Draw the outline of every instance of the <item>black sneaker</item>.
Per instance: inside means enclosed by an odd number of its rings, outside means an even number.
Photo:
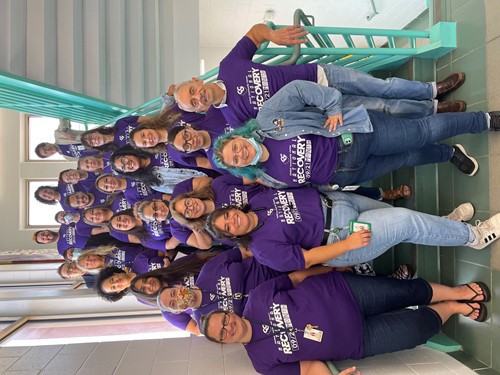
[[[492,131],[500,131],[500,111],[491,111],[493,112],[488,112],[488,114],[490,117],[490,126],[489,130]]]
[[[477,161],[472,157],[468,155],[464,147],[459,144],[453,145],[454,152],[450,160],[450,162],[458,168],[461,172],[466,174],[470,176],[474,176],[477,172],[479,168]]]

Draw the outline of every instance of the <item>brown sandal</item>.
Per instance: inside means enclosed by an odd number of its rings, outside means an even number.
[[[397,188],[383,192],[383,199],[386,200],[392,200],[407,199],[411,198],[412,194],[412,192],[411,187],[405,184],[402,184]]]

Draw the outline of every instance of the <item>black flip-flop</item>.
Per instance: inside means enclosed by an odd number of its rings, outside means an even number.
[[[477,318],[475,319],[470,319],[477,322],[482,322],[486,321],[488,317],[488,313],[486,305],[480,302],[472,302],[470,303],[466,302],[467,305],[472,309],[470,313],[466,314],[464,314],[465,317],[469,317],[471,315],[476,311],[480,312],[479,313]],[[479,304],[479,308],[472,307],[472,303],[476,303]]]
[[[481,291],[481,293],[477,293],[469,284],[462,284],[468,287],[469,289],[475,293],[475,295],[471,298],[467,300],[461,300],[458,302],[483,302],[481,303],[489,302],[491,299],[491,293],[489,287],[484,283],[479,281],[471,282],[471,283],[475,283],[480,287]],[[479,296],[483,295],[484,299],[479,301],[475,300],[474,299]]]

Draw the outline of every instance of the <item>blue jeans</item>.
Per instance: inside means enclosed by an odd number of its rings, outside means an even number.
[[[417,310],[405,309],[409,306],[428,305],[432,298],[432,289],[428,282],[422,279],[406,280],[398,280],[380,276],[368,278],[350,273],[344,273],[344,277],[352,292],[359,308],[363,321],[364,346],[363,351],[363,357],[392,352],[411,348],[424,343],[430,338],[439,332],[442,324],[441,319],[435,311],[423,306]]]
[[[425,83],[417,81],[412,81],[399,78],[392,78],[382,79],[376,78],[367,73],[353,69],[330,64],[320,64],[326,74],[329,86],[337,89],[343,93],[343,107],[353,107],[361,105],[368,109],[399,115],[403,114],[406,116],[415,117],[426,116],[435,113],[433,99],[436,95],[436,87],[434,83]]]
[[[423,213],[403,208],[396,208],[386,203],[377,201],[355,194],[339,192],[324,192],[333,202],[331,228],[336,230],[330,233],[328,243],[332,243],[346,239],[349,234],[348,229],[349,221],[353,220],[370,223],[372,228],[371,244],[367,246],[347,252],[325,263],[337,267],[350,266],[372,260],[397,244],[405,242],[435,246],[463,246],[472,243],[475,237],[469,224],[453,221],[447,218]],[[325,213],[327,208],[323,207]]]
[[[432,143],[465,133],[480,133],[488,129],[486,115],[482,112],[460,113],[444,113],[416,119],[399,118],[378,112],[368,111],[374,129],[373,133],[359,133],[353,134],[353,144],[346,146],[339,141],[338,160],[333,178],[330,183],[342,186],[368,181],[403,167],[409,167],[433,163],[448,161],[453,153],[453,148],[449,145]]]

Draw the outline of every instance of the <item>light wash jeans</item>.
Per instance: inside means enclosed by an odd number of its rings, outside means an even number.
[[[399,243],[406,242],[417,244],[440,246],[464,246],[472,243],[475,237],[469,224],[453,221],[447,218],[423,213],[403,208],[396,208],[386,203],[377,201],[355,194],[339,192],[324,193],[333,201],[333,207],[331,228],[339,228],[340,232],[330,234],[328,243],[333,243],[347,238],[349,221],[353,220],[370,223],[372,228],[371,245],[347,252],[325,263],[326,264],[339,267],[350,266],[372,260]],[[323,204],[324,215],[328,208]]]
[[[204,173],[196,170],[185,168],[154,167],[152,171],[162,180],[162,185],[151,185],[151,188],[156,191],[168,194],[172,194],[174,187],[179,183],[188,179],[198,177],[203,177],[208,176]]]
[[[415,118],[429,115],[435,113],[434,97],[436,96],[436,87],[435,83],[425,83],[417,81],[412,81],[394,77],[385,79],[376,78],[367,73],[357,70],[331,64],[320,64],[326,74],[329,86],[337,89],[343,93],[343,107],[353,107],[361,105],[368,109]]]

